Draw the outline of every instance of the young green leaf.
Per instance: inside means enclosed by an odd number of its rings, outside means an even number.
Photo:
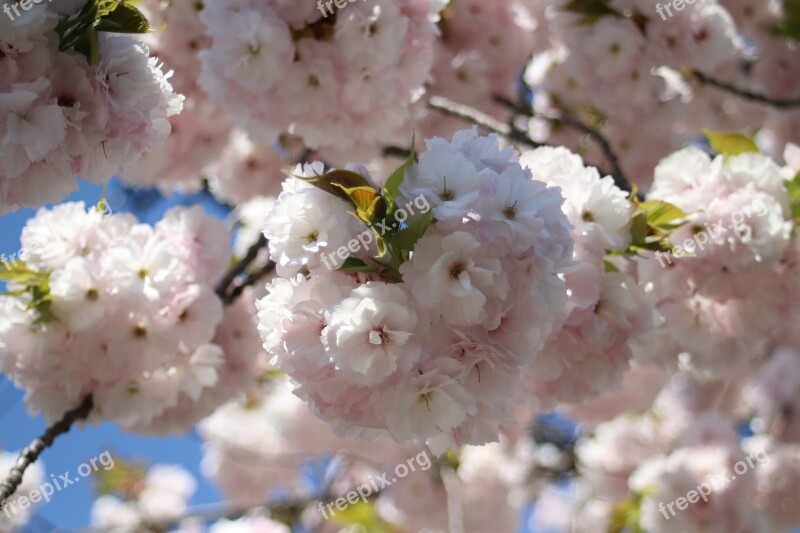
[[[800,172],[793,179],[785,181],[784,184],[786,190],[789,198],[791,214],[794,221],[800,221]]]
[[[346,187],[335,182],[332,186],[341,190],[345,193],[345,197],[355,208],[355,217],[369,226],[379,220],[382,220],[386,213],[386,203],[384,199],[372,185],[364,186]]]
[[[567,12],[581,15],[580,25],[591,25],[598,21],[602,17],[607,16],[622,17],[621,13],[612,8],[608,2],[604,0],[570,0],[562,9]]]
[[[668,202],[661,200],[650,200],[641,203],[638,208],[645,212],[648,225],[651,226],[664,229],[669,229],[674,226],[673,221],[685,218],[688,214],[676,206]]]
[[[113,9],[102,16],[96,27],[96,31],[110,32],[115,33],[140,34],[149,32],[151,28],[147,19],[142,12],[138,9],[130,2],[111,2],[116,4]]]
[[[771,28],[770,31],[773,35],[790,39],[800,42],[800,0],[782,0],[783,19]]]
[[[363,272],[376,272],[375,268],[368,265],[363,261],[359,259],[352,257],[348,257],[341,266],[338,270],[342,272],[350,273]]]
[[[432,222],[432,211],[428,210],[419,218],[409,223],[406,228],[387,238],[389,245],[406,251],[412,251],[417,242],[423,235]]]
[[[726,157],[738,155],[744,153],[760,153],[760,149],[752,138],[744,134],[736,132],[717,132],[706,129],[702,129],[712,147],[721,155]]]
[[[416,160],[415,146],[415,139],[412,135],[411,149],[407,158],[389,177],[385,183],[383,192],[386,200],[389,213],[393,214],[395,207],[395,199],[399,194],[401,185],[404,179],[406,171],[415,164]]]
[[[304,180],[322,190],[349,202],[349,197],[344,189],[360,187],[374,188],[370,182],[360,174],[347,170],[336,169],[330,171],[323,175],[319,176],[304,177],[300,176],[293,176],[299,179]]]

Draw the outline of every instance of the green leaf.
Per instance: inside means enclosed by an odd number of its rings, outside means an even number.
[[[334,187],[338,187],[345,192],[349,201],[356,209],[354,214],[356,218],[369,225],[383,219],[386,213],[386,203],[384,199],[373,186],[361,186],[349,188],[334,184]]]
[[[784,182],[785,188],[788,194],[792,219],[796,221],[800,221],[800,172],[792,179]]]
[[[404,179],[407,169],[416,163],[415,144],[415,136],[412,137],[411,149],[407,158],[389,177],[385,183],[383,192],[386,199],[389,215],[393,214],[396,206],[395,199],[399,194],[401,185]]]
[[[395,531],[393,527],[382,519],[371,501],[365,502],[359,500],[357,503],[348,505],[343,511],[336,509],[330,520],[337,524],[347,526],[361,526],[357,529],[362,533],[391,533]]]
[[[387,252],[387,246],[385,238],[381,236],[376,234],[376,244],[378,252],[379,257],[384,257]]]
[[[305,177],[299,176],[293,176],[299,179],[304,180],[320,189],[349,202],[349,198],[344,188],[368,187],[372,187],[368,180],[361,175],[355,172],[347,170],[331,170],[325,174],[318,176]]]
[[[632,533],[642,533],[643,531],[640,525],[640,509],[642,496],[635,494],[629,498],[618,501],[612,506],[607,533],[621,533],[625,531]]]
[[[616,265],[607,260],[604,260],[604,272],[608,273],[611,272],[620,272],[620,271]]]
[[[348,170],[333,170],[321,176],[304,177],[300,176],[294,176],[308,182],[320,189],[348,202],[355,208],[355,217],[369,225],[383,219],[386,214],[386,202],[377,189],[362,175]]]
[[[388,244],[401,250],[412,251],[416,243],[423,235],[432,222],[432,211],[428,210],[419,218],[409,223],[405,229],[387,238]]]
[[[632,216],[631,229],[631,243],[635,245],[644,243],[648,231],[647,222],[647,215],[643,212],[637,212]]]
[[[57,318],[52,308],[52,300],[49,285],[49,273],[46,273],[40,284],[36,285],[31,285],[30,289],[32,300],[27,309],[35,310],[37,317],[34,323],[38,324],[54,322]]]
[[[645,212],[646,216],[647,224],[654,227],[668,229],[675,225],[670,223],[676,220],[685,218],[689,215],[674,204],[661,200],[651,200],[643,202],[639,205],[639,209]]]
[[[16,259],[12,261],[3,261],[0,265],[0,280],[20,285],[40,284],[44,274],[30,269],[24,261]]]
[[[445,462],[453,471],[457,471],[460,466],[461,462],[461,450],[455,450],[449,449],[444,453],[442,457]]]
[[[98,468],[93,474],[97,496],[114,495],[118,496],[125,500],[135,500],[140,493],[145,483],[147,468],[146,463],[137,461],[128,461],[123,459],[115,454],[110,454],[113,460],[113,469]]]
[[[363,261],[357,258],[352,257],[348,257],[341,266],[338,270],[342,272],[350,273],[363,272],[376,272],[375,268],[368,265]]]
[[[98,14],[100,17],[104,17],[118,8],[122,0],[100,0],[96,1]]]
[[[721,155],[726,157],[738,155],[744,153],[760,153],[760,149],[752,138],[744,134],[736,132],[717,132],[706,129],[702,129],[712,147]]]
[[[570,0],[563,8],[564,11],[576,14],[581,16],[580,24],[585,25],[591,25],[595,23],[601,18],[605,16],[624,17],[621,13],[612,8],[607,0]]]
[[[89,28],[75,44],[73,49],[78,53],[84,55],[90,65],[95,65],[99,61],[100,53],[99,37],[97,31],[93,28]]]
[[[769,30],[773,35],[790,39],[800,42],[800,0],[783,0],[782,6],[784,18]]]
[[[95,29],[99,31],[116,33],[137,34],[148,33],[151,29],[150,25],[145,15],[130,2],[110,2],[117,5],[109,12],[102,16]]]

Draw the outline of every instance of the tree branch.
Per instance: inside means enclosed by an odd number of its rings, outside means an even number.
[[[688,73],[690,77],[699,82],[741,97],[750,100],[774,107],[781,108],[800,107],[800,98],[784,99],[779,99],[773,98],[741,88],[727,82],[718,80],[695,69],[690,69]]]
[[[92,395],[87,395],[78,407],[64,414],[62,418],[47,429],[41,437],[34,440],[27,447],[21,451],[18,459],[6,478],[0,485],[0,509],[4,506],[7,499],[15,493],[22,481],[25,472],[29,466],[35,463],[44,450],[50,447],[58,436],[68,432],[74,423],[88,417],[94,405]]]
[[[534,114],[531,108],[517,103],[502,95],[495,94],[492,98],[495,102],[508,108],[514,113],[530,117],[534,116],[548,121],[555,124],[561,124],[574,129],[588,136],[597,143],[612,167],[611,172],[606,172],[597,167],[601,174],[612,176],[618,188],[624,191],[631,192],[632,186],[621,167],[618,157],[605,136],[596,129],[591,127],[580,120],[563,112],[559,115],[548,115],[541,113]]]
[[[223,303],[228,304],[232,303],[241,295],[245,288],[253,285],[260,280],[274,269],[276,265],[273,261],[269,261],[267,264],[256,270],[247,274],[244,279],[231,290],[223,299]]]
[[[267,247],[267,239],[262,233],[257,241],[248,250],[244,257],[239,260],[224,276],[215,289],[216,294],[222,299],[224,303],[231,303],[242,293],[243,287],[231,300],[228,292],[230,287],[234,280],[246,272],[249,267],[257,257],[261,249]]]
[[[478,126],[484,129],[502,136],[517,143],[526,145],[530,147],[537,148],[543,145],[530,138],[527,134],[512,126],[501,122],[487,114],[474,108],[455,102],[443,97],[436,96],[432,96],[427,103],[429,108],[450,116],[461,119]]]

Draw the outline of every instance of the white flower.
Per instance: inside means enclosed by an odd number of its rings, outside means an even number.
[[[367,229],[350,215],[348,204],[343,200],[297,179],[289,179],[284,185],[284,190],[279,197],[271,215],[264,224],[264,233],[268,239],[271,258],[276,262],[278,275],[290,276],[304,268],[313,273],[324,273],[341,266],[341,261],[336,254],[341,247],[347,247],[347,243]]]
[[[401,186],[401,190],[406,198],[415,198],[421,195],[427,198],[431,205],[434,217],[438,220],[461,219],[475,207],[482,182],[492,173],[487,170],[479,172],[466,157],[456,152],[440,150],[429,150],[422,155],[416,168],[409,170]]]
[[[471,403],[463,387],[447,374],[447,370],[434,367],[416,376],[411,376],[406,380],[387,390],[387,394],[382,398],[381,407],[385,410],[388,429],[392,436],[398,441],[414,439],[419,440],[429,439],[458,426],[472,409]]]
[[[81,330],[90,327],[104,316],[107,299],[105,288],[101,286],[91,269],[91,265],[85,258],[76,257],[67,262],[64,268],[54,272],[50,277],[50,293],[54,311],[59,318],[75,330]]]
[[[510,289],[498,259],[486,256],[482,251],[481,243],[472,235],[461,230],[448,235],[434,233],[426,234],[416,245],[412,259],[401,266],[401,272],[416,300],[429,309],[443,316],[448,323],[458,326],[476,325],[489,318],[485,306],[489,297],[504,298]]]
[[[327,329],[327,345],[336,368],[358,383],[372,386],[388,377],[399,368],[406,373],[420,356],[421,348],[412,338],[417,321],[416,315],[410,307],[405,293],[399,286],[376,282],[371,282],[352,291],[349,297],[334,308]]]

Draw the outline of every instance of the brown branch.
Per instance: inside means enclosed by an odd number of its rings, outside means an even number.
[[[534,114],[531,108],[515,102],[502,95],[495,94],[492,99],[497,103],[504,106],[516,114],[530,117],[534,116],[555,124],[561,124],[574,129],[590,137],[600,148],[612,167],[611,172],[606,172],[595,165],[602,174],[612,176],[618,188],[624,191],[632,192],[632,185],[625,175],[617,155],[604,135],[598,130],[586,124],[580,120],[563,112],[558,115],[549,115],[541,113]]]
[[[267,264],[258,269],[247,274],[239,284],[235,285],[231,291],[227,295],[222,298],[224,304],[231,304],[241,295],[246,288],[255,284],[269,273],[274,270],[276,265],[273,261],[269,261]]]
[[[455,102],[443,97],[436,96],[432,96],[427,103],[429,108],[450,116],[461,119],[491,132],[502,136],[514,142],[536,148],[544,145],[532,139],[524,132],[510,125],[504,123],[481,111],[466,105]]]
[[[34,440],[24,449],[20,453],[19,457],[6,478],[0,485],[0,509],[4,506],[8,498],[14,494],[22,482],[24,474],[28,467],[35,463],[44,450],[50,447],[57,437],[68,432],[74,423],[88,417],[94,405],[92,396],[88,395],[83,400],[80,406],[64,414],[62,418],[46,430],[42,436]]]
[[[779,108],[800,107],[800,98],[780,99],[769,97],[765,95],[741,88],[729,83],[714,78],[695,69],[688,70],[688,76],[701,83],[711,86],[728,93],[736,95],[740,97],[770,106]]]
[[[216,294],[226,303],[230,303],[236,299],[230,299],[229,289],[232,283],[240,276],[246,272],[248,268],[256,259],[261,249],[267,247],[267,239],[262,233],[257,241],[248,250],[244,257],[239,260],[236,264],[232,266],[219,283],[215,290]],[[241,290],[236,295],[237,298],[241,294]]]

